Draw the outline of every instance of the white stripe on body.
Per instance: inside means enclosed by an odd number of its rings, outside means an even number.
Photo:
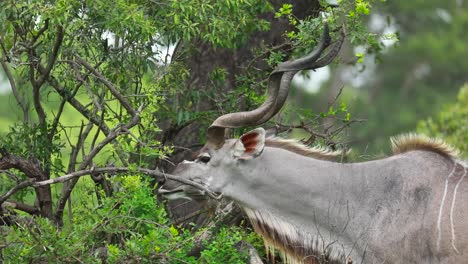
[[[453,211],[455,207],[455,203],[458,189],[459,186],[463,180],[466,174],[466,167],[464,167],[464,172],[462,176],[457,183],[454,189],[454,191],[451,208],[450,212],[450,216],[451,230],[452,239],[451,243],[454,250],[458,253],[459,253],[455,245],[455,232],[453,216]]]
[[[437,240],[437,250],[440,250],[441,232],[441,223],[443,208],[444,206],[447,193],[448,186],[448,182],[449,178],[453,175],[456,169],[458,163],[454,162],[452,171],[451,172],[448,176],[445,181],[445,185],[443,197],[442,198],[440,207],[439,212],[437,224],[438,237]]]

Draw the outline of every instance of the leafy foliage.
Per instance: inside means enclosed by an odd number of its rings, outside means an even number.
[[[468,84],[465,84],[460,90],[458,94],[458,99],[455,103],[447,105],[444,108],[437,116],[418,122],[417,131],[433,137],[441,138],[445,140],[456,148],[461,151],[461,156],[468,159],[468,123],[465,121],[468,120]]]
[[[0,2],[0,60],[2,68],[12,88],[10,112],[17,118],[3,127],[0,141],[1,185],[0,220],[9,219],[8,226],[0,226],[0,261],[7,263],[34,263],[39,262],[82,263],[245,263],[248,254],[238,249],[239,241],[247,241],[259,247],[259,238],[244,228],[223,227],[206,242],[199,258],[190,255],[190,250],[206,230],[202,229],[194,234],[171,223],[162,204],[155,201],[154,180],[142,174],[117,175],[93,173],[95,168],[121,166],[131,169],[153,166],[152,160],[162,161],[178,150],[154,136],[162,131],[159,124],[172,123],[170,130],[180,130],[196,121],[211,119],[219,112],[239,110],[240,99],[247,110],[257,106],[265,99],[263,93],[268,73],[256,71],[233,78],[238,88],[225,92],[229,69],[218,67],[208,73],[212,85],[205,91],[190,88],[191,74],[184,62],[191,53],[182,53],[181,57],[171,58],[165,51],[175,44],[188,46],[187,51],[209,45],[219,49],[234,49],[243,46],[253,34],[270,29],[269,22],[259,16],[273,15],[274,10],[269,2],[256,0],[199,1],[187,0],[154,1],[128,0],[105,1],[69,0],[8,0]],[[314,44],[323,25],[322,17],[300,20],[293,16],[292,6],[287,4],[276,12],[277,20],[286,17],[294,30],[285,33],[292,45],[302,52]],[[369,12],[370,5],[363,1],[355,5],[347,5],[335,11],[326,7],[327,19],[334,29],[338,28],[340,16],[354,9],[353,24]],[[60,185],[31,188],[32,182],[46,181],[85,170],[92,177],[72,178]],[[338,117],[346,124],[351,120],[346,104],[331,107],[318,118]],[[267,48],[265,58],[271,67],[286,59],[281,49]],[[215,98],[219,110],[198,111],[197,105],[206,97]],[[13,158],[21,164],[3,164],[7,158]],[[34,173],[23,168],[30,165]],[[246,70],[252,70],[254,66],[248,65]]]
[[[168,23],[168,32],[171,32],[169,37],[174,40],[178,39],[191,40],[195,38],[199,38],[216,46],[228,48],[233,48],[237,47],[245,42],[250,34],[256,31],[262,31],[268,29],[270,24],[265,20],[257,20],[257,14],[271,11],[273,9],[268,2],[256,0],[245,0],[207,1],[180,0],[178,1],[171,1],[170,10],[165,16],[174,20]]]
[[[248,252],[239,252],[234,246],[242,240],[259,241],[248,234],[247,230],[236,227],[222,227],[219,234],[211,240],[205,242],[205,248],[202,252],[199,260],[188,254],[195,240],[207,230],[203,229],[194,234],[182,229],[178,229],[171,225],[163,206],[157,203],[149,184],[138,176],[130,175],[115,178],[120,184],[120,189],[114,197],[108,197],[103,200],[101,205],[94,207],[85,204],[76,208],[76,214],[73,225],[66,226],[61,232],[49,219],[38,218],[33,221],[24,221],[10,228],[6,234],[2,234],[1,242],[7,245],[2,254],[4,263],[58,262],[63,263],[103,263],[105,258],[110,263],[128,263],[134,261],[141,263],[159,263],[163,262],[176,263],[244,263],[248,256]]]
[[[463,59],[468,55],[466,49],[462,48],[467,41],[467,35],[462,33],[468,20],[468,10],[466,5],[459,2],[421,1],[397,1],[376,2],[372,7],[375,11],[374,17],[370,22],[380,22],[384,26],[378,31],[384,31],[388,28],[398,31],[397,36],[399,41],[395,47],[389,47],[381,54],[379,62],[372,73],[372,78],[355,91],[355,102],[349,102],[349,107],[354,113],[367,118],[368,122],[352,132],[357,143],[352,147],[363,149],[363,146],[372,153],[389,147],[389,137],[402,132],[413,130],[416,122],[438,114],[444,106],[455,100],[457,89],[466,82],[467,62]]]
[[[358,0],[356,1],[338,1],[337,6],[331,6],[327,1],[321,1],[321,5],[324,10],[322,14],[314,18],[310,17],[309,18],[300,20],[294,17],[292,13],[293,6],[290,4],[284,4],[275,14],[276,17],[286,17],[292,26],[296,27],[296,30],[290,31],[286,33],[287,37],[293,42],[296,47],[300,47],[296,51],[303,54],[305,49],[316,45],[316,40],[320,39],[320,35],[323,31],[324,21],[330,25],[334,29],[345,26],[348,40],[354,45],[365,45],[367,53],[374,53],[379,55],[384,46],[381,40],[381,34],[369,32],[365,24],[367,20],[374,3],[379,1],[373,0]],[[385,36],[394,38],[397,36],[391,35]],[[363,57],[365,55],[361,52],[359,56]]]

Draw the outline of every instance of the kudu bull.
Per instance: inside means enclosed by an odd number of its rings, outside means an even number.
[[[215,120],[208,130],[208,141],[194,162],[183,161],[173,173],[199,183],[235,202],[242,208],[250,220],[256,232],[262,236],[269,251],[279,250],[287,263],[468,263],[468,189],[467,164],[457,160],[452,150],[441,141],[413,135],[402,136],[391,139],[395,155],[383,159],[365,162],[344,164],[325,160],[331,154],[277,138],[265,138],[265,129],[258,128],[243,135],[238,139],[224,139],[225,129],[263,124],[278,112],[286,99],[291,79],[298,70],[315,69],[329,64],[338,53],[344,38],[344,31],[327,54],[322,56],[325,49],[332,44],[326,27],[321,41],[316,49],[306,57],[280,64],[270,76],[267,100],[258,108],[249,112],[241,112],[224,115]],[[190,186],[183,186],[172,190],[160,190],[168,199],[184,196],[202,200],[207,194]]]

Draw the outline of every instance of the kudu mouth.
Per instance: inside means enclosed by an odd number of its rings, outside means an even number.
[[[158,194],[161,194],[164,198],[169,200],[184,199],[192,200],[191,198],[186,195],[185,190],[181,187],[170,190],[163,189],[161,188],[157,190]]]
[[[194,188],[188,188],[184,186],[180,186],[182,187],[178,187],[171,190],[164,189],[162,188],[158,189],[158,194],[160,194],[165,198],[169,200],[183,199],[190,200],[202,201],[208,199],[208,196],[205,191],[196,189]]]

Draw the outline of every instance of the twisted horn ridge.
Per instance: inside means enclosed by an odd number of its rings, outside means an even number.
[[[325,28],[321,40],[318,45],[311,53],[304,57],[291,61],[284,62],[278,65],[269,77],[269,83],[267,91],[267,97],[264,103],[256,109],[249,111],[238,112],[226,114],[219,117],[214,121],[208,129],[207,136],[207,143],[215,148],[219,148],[224,144],[225,128],[235,128],[247,126],[255,126],[266,122],[276,114],[281,109],[285,102],[288,95],[290,84],[295,74],[301,70],[311,70],[326,66],[332,62],[339,52],[344,41],[345,35],[344,26],[340,31],[340,37],[329,50],[329,52],[323,56],[321,56],[325,49],[331,45],[331,39],[329,33],[329,27],[325,23]]]

